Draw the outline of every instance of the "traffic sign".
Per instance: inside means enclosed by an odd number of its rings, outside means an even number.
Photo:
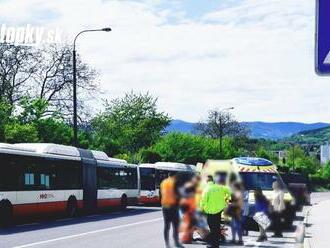
[[[330,0],[317,0],[316,11],[316,49],[315,64],[317,74],[322,75],[330,75]]]

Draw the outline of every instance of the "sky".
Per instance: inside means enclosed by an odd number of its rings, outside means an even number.
[[[233,113],[242,121],[271,121],[330,122],[330,78],[316,76],[314,69],[315,2],[311,0],[147,0],[92,0],[88,1],[84,0],[0,0],[0,24],[4,23],[8,26],[17,26],[29,24],[50,28],[59,27],[63,32],[62,41],[70,44],[77,33],[83,29],[110,26],[113,32],[108,33],[91,33],[82,35],[77,42],[77,49],[84,60],[100,72],[99,81],[104,94],[89,104],[97,110],[101,109],[102,99],[111,99],[122,96],[128,91],[148,92],[158,98],[158,106],[173,118],[189,121],[198,121],[207,116],[208,109],[234,107]]]

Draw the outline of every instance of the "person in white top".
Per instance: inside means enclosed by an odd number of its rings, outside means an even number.
[[[242,220],[243,236],[248,236],[248,231],[247,224],[246,222],[249,215],[249,192],[248,190],[244,190],[243,193],[243,207]]]
[[[272,206],[273,210],[272,217],[273,221],[274,233],[273,237],[283,237],[282,231],[283,229],[282,220],[284,209],[285,211],[284,193],[278,181],[273,182],[273,190],[274,190],[272,202]]]

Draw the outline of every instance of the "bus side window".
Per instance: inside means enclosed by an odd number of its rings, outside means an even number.
[[[32,157],[19,157],[17,161],[19,164],[19,166],[22,166],[23,178],[24,181],[23,186],[24,190],[36,190],[40,189],[40,184],[37,171],[38,171],[38,167],[36,161],[36,159]]]
[[[49,171],[48,175],[50,175],[50,187],[53,188],[53,187],[57,189],[78,189],[82,188],[82,168],[81,164],[77,161],[63,160],[56,160],[51,162],[53,170]]]
[[[169,173],[169,171],[163,170],[156,170],[156,188],[158,188],[159,190],[161,182],[168,177]]]
[[[110,168],[102,167],[97,167],[98,189],[107,189],[111,188],[111,170]]]
[[[20,174],[21,169],[18,165],[17,161],[16,156],[7,154],[0,154],[0,158],[1,164],[0,169],[0,191],[15,191],[21,189],[23,183],[22,179],[23,177],[24,176]]]
[[[126,170],[126,175],[127,189],[136,189],[137,187],[137,169],[133,168],[128,168],[124,169]]]
[[[27,186],[27,185],[30,186],[35,184],[34,179],[34,174],[32,173],[25,173],[24,176],[25,180],[24,181],[24,185]]]

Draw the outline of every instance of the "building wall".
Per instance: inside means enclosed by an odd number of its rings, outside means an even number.
[[[330,144],[328,143],[326,144],[321,146],[320,153],[320,160],[321,164],[326,164],[329,160],[330,162]]]

